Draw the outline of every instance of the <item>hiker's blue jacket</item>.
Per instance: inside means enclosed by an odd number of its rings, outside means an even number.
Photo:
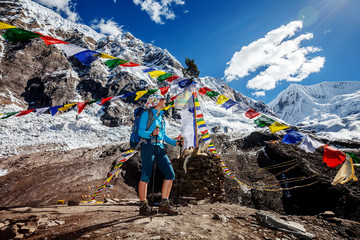
[[[158,111],[153,108],[150,109],[153,113],[154,120],[149,129],[146,132],[146,127],[148,119],[148,112],[144,111],[140,119],[139,129],[138,133],[140,137],[147,139],[155,139],[155,137],[149,137],[158,125],[160,127],[160,131],[158,137],[158,145],[164,149],[164,145],[162,144],[162,140],[169,144],[175,146],[177,141],[170,138],[166,135],[165,130],[165,119],[163,122],[163,111],[160,111],[159,116],[156,115]]]

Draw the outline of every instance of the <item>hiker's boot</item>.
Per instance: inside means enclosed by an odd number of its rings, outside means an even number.
[[[147,203],[147,202],[145,203],[141,203],[139,210],[139,215],[146,216],[154,215],[158,213],[157,212],[156,210],[152,210],[151,212],[151,209]]]
[[[175,209],[171,207],[169,201],[165,202],[164,202],[160,204],[158,211],[160,213],[167,213],[167,214],[172,216],[177,215],[179,214],[178,210]]]

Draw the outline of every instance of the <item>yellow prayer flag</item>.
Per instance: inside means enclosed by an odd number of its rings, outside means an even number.
[[[205,121],[199,121],[197,124],[198,126],[201,125],[205,124]]]
[[[270,129],[271,133],[274,133],[280,130],[282,130],[288,128],[289,128],[289,127],[276,121],[271,125],[269,127],[269,131]]]
[[[136,96],[135,101],[136,101],[148,92],[148,90],[142,90],[144,91],[140,91],[136,92]]]
[[[335,186],[338,183],[343,184],[351,180],[356,181],[358,181],[357,177],[355,176],[355,172],[353,164],[352,158],[347,159],[345,162],[342,166],[339,171],[334,178],[332,183],[331,184]]]
[[[166,73],[166,72],[161,71],[157,70],[155,71],[149,72],[150,77],[155,78],[156,78]]]
[[[70,103],[72,104],[67,104],[57,110],[64,111],[65,111],[72,106],[76,105],[76,103]]]
[[[17,27],[1,22],[0,23],[0,30],[4,29],[15,28]]]
[[[104,53],[100,53],[99,55],[98,53],[99,57],[104,58],[115,59],[117,58],[110,55]]]
[[[229,98],[227,98],[227,97],[223,95],[219,95],[218,99],[217,100],[217,104],[221,105],[222,104],[229,100]]]

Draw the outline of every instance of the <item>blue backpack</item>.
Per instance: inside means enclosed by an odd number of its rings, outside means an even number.
[[[151,109],[146,109],[143,107],[139,107],[134,110],[134,114],[135,120],[132,128],[132,132],[130,138],[130,148],[134,150],[139,150],[140,145],[141,147],[142,140],[141,142],[142,138],[139,136],[138,131],[139,131],[140,119],[144,111],[147,111],[148,113],[148,119],[146,127],[146,130],[148,130],[152,124],[154,120],[154,118],[153,113]]]

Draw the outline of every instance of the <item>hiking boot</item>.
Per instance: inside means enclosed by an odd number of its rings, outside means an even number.
[[[156,210],[151,211],[151,209],[147,204],[143,204],[145,205],[140,206],[139,211],[139,215],[146,216],[154,215],[158,213],[157,212]]]
[[[169,202],[164,202],[166,203],[160,204],[158,211],[160,213],[167,213],[167,214],[172,216],[177,215],[179,214],[178,210],[175,209],[170,206]]]

